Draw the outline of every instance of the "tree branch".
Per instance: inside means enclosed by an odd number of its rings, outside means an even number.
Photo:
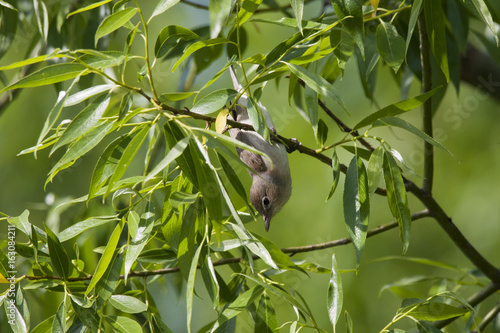
[[[311,252],[344,245],[351,243],[353,239],[347,238],[341,238],[333,241],[305,246],[282,248],[281,251],[288,254],[293,255],[298,253]],[[127,277],[143,277],[169,274],[179,272],[179,267],[173,267],[169,268],[147,271],[134,271],[129,273]],[[368,238],[398,227],[398,221],[393,221],[393,222],[381,225],[368,231],[367,234]],[[230,258],[223,258],[213,262],[213,266],[219,266],[241,262],[244,259],[241,257],[234,257]],[[61,277],[53,276],[35,276],[25,275],[20,278],[25,278],[29,280],[61,280]],[[414,221],[430,216],[430,212],[428,210],[424,210],[413,214],[412,213],[411,220]],[[93,275],[88,275],[84,277],[70,278],[66,280],[71,282],[76,281],[92,280]],[[261,258],[253,254],[253,259],[257,260]],[[124,275],[120,275],[120,279],[125,279]]]
[[[477,329],[473,331],[473,333],[477,333],[483,331],[486,327],[486,326],[490,324],[500,312],[500,302],[499,304],[490,310],[485,316],[479,325]]]
[[[418,19],[418,25],[420,45],[420,49],[422,72],[422,94],[423,94],[432,90],[432,70],[430,60],[430,56],[429,41],[426,27],[426,23],[424,13],[421,13]],[[426,192],[431,193],[433,184],[434,172],[434,154],[433,145],[426,141],[424,144],[424,176],[422,188]],[[432,111],[432,98],[429,98],[423,105],[423,131],[432,138],[433,136]]]

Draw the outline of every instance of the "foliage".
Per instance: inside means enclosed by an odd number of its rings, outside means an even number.
[[[216,315],[201,331],[238,331],[237,318],[245,312],[254,320],[256,332],[276,332],[281,328],[295,332],[306,327],[321,332],[330,328],[320,326],[300,291],[278,280],[280,276],[296,272],[306,275],[328,273],[327,308],[333,328],[344,312],[349,332],[356,323],[343,306],[342,272],[333,254],[331,269],[292,258],[286,254],[319,250],[321,246],[281,249],[263,236],[249,231],[245,224],[258,220],[235,168],[244,167],[232,148],[254,149],[224,134],[228,127],[250,128],[226,118],[242,94],[250,95],[255,131],[267,138],[272,135],[291,148],[294,142],[268,130],[257,103],[268,82],[288,79],[288,98],[310,123],[318,146],[313,149],[301,145],[297,150],[332,166],[332,198],[342,170],[345,174],[343,203],[346,228],[356,251],[358,271],[367,238],[376,233],[368,229],[371,195],[387,195],[388,211],[394,216],[404,254],[410,245],[411,221],[432,215],[484,276],[480,278],[449,265],[424,259],[405,258],[451,270],[464,279],[449,280],[449,289],[440,279],[425,276],[387,284],[384,289],[393,290],[433,279],[433,294],[424,299],[405,298],[383,331],[392,329],[403,317],[411,320],[419,332],[435,332],[448,321],[467,314],[479,321],[481,317],[474,308],[481,300],[466,300],[455,291],[465,282],[493,294],[500,286],[500,272],[470,246],[432,196],[432,151],[436,147],[452,154],[432,136],[432,125],[421,130],[398,116],[424,106],[423,120],[429,122],[450,82],[459,89],[461,67],[458,58],[473,34],[489,48],[497,42],[500,8],[482,0],[438,0],[388,1],[335,0],[325,3],[320,16],[309,16],[304,7],[317,1],[294,0],[290,2],[210,0],[209,6],[196,5],[209,12],[210,26],[198,28],[167,24],[156,36],[150,34],[150,23],[185,1],[161,0],[148,18],[137,1],[63,2],[0,1],[2,20],[0,56],[14,43],[14,31],[34,19],[38,36],[27,47],[27,55],[20,61],[0,66],[3,82],[15,72],[20,77],[6,84],[1,93],[14,95],[20,89],[52,85],[60,92],[35,145],[20,153],[35,155],[46,148],[51,154],[64,150],[48,175],[46,184],[93,150],[101,152],[90,179],[88,194],[61,204],[63,208],[100,206],[105,214],[91,215],[61,231],[30,222],[28,209],[21,216],[4,218],[26,241],[15,240],[15,249],[30,269],[16,284],[14,307],[10,308],[11,288],[0,297],[13,332],[79,331],[170,332],[149,289],[163,274],[179,274],[183,280],[187,316],[186,328],[189,333],[194,316],[193,303],[202,279]],[[338,118],[356,112],[347,108],[334,83],[348,75],[350,58],[356,60],[365,95],[378,105],[374,94],[378,73],[386,64],[401,87],[403,101],[395,101],[349,127]],[[427,154],[424,175],[428,184],[421,189],[404,176],[405,160],[389,141],[371,133],[381,126],[405,130],[423,141]],[[256,24],[271,32],[273,25],[290,28],[294,33],[264,54],[247,54],[245,28]],[[57,310],[36,326],[31,322],[26,290],[60,295]],[[158,65],[167,62],[172,72],[180,73],[180,91],[159,88],[155,80]],[[231,65],[236,67],[244,79],[243,91],[212,88]],[[75,237],[107,229],[105,247],[78,246]],[[333,131],[319,115],[322,108],[346,133],[340,140],[327,137]],[[296,319],[280,322],[275,310],[275,302],[286,302]],[[192,90],[187,78],[210,72],[201,89]],[[422,94],[410,97],[408,77],[422,80]],[[425,211],[411,214],[408,202],[409,192],[425,206]],[[8,278],[10,249],[0,259],[0,274]],[[71,121],[61,120],[62,110],[72,107],[80,109]],[[353,154],[347,167],[339,157],[340,146]],[[282,12],[285,17],[275,21],[259,15],[268,11]],[[138,80],[127,75],[138,63]],[[219,266],[230,265],[233,274],[221,273]],[[323,102],[335,102],[334,112]],[[120,45],[120,50],[110,50],[109,45]],[[215,124],[215,130],[205,126]]]

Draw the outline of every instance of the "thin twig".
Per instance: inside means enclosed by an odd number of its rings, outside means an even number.
[[[299,253],[310,252],[345,245],[353,242],[349,237],[340,239],[324,243],[295,247],[282,248],[281,251],[292,255]],[[179,267],[173,267],[169,268],[147,271],[134,271],[129,273],[127,277],[143,277],[169,274],[179,272]],[[397,221],[396,221],[375,227],[367,232],[367,238],[374,236],[386,231],[396,228],[398,225]],[[213,266],[219,266],[238,263],[242,261],[243,257],[234,257],[230,258],[223,258],[213,262]],[[29,280],[61,280],[61,277],[53,276],[35,276],[25,275],[21,278],[25,278]],[[430,216],[430,213],[427,209],[419,212],[412,214],[411,219],[414,221]],[[71,282],[91,280],[94,275],[88,275],[84,277],[69,278],[66,280]],[[253,254],[253,259],[257,260],[261,258]],[[124,275],[120,275],[120,279],[124,279]]]
[[[485,316],[481,322],[478,327],[478,329],[474,330],[473,333],[477,333],[483,331],[495,318],[495,317],[499,315],[500,311],[500,302],[499,304],[490,310]]]

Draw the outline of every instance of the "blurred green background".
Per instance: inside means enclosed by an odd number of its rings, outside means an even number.
[[[454,153],[455,159],[442,151],[436,150],[436,162],[434,196],[473,245],[496,266],[500,266],[500,110],[498,103],[478,93],[477,88],[462,84],[459,96],[451,85],[434,119],[437,139]],[[45,87],[25,90],[0,114],[0,211],[13,216],[19,215],[26,209],[30,209],[30,221],[40,226],[44,221],[52,226],[66,226],[65,217],[75,213],[54,210],[58,203],[87,193],[92,171],[103,145],[59,175],[44,189],[47,174],[62,152],[49,158],[46,151],[39,152],[37,160],[31,155],[16,156],[24,149],[35,145],[45,119],[57,97],[56,89]],[[347,237],[342,208],[343,174],[336,192],[330,201],[325,201],[332,184],[332,173],[330,167],[295,151],[289,156],[293,182],[293,194],[288,204],[273,220],[269,233],[265,233],[262,221],[248,225],[250,230],[266,237],[280,247],[308,245]],[[457,279],[461,277],[454,272],[399,260],[372,262],[377,258],[401,255],[402,248],[397,228],[371,238],[367,241],[359,272],[342,274],[344,289],[344,307],[354,320],[354,332],[377,332],[389,322],[402,302],[400,297],[388,291],[378,294],[383,286],[409,276],[424,275]],[[431,259],[470,269],[471,265],[433,220],[427,218],[413,223],[411,241],[407,256]],[[288,83],[283,80],[276,85],[269,83],[264,90],[262,102],[272,114],[278,133],[286,137],[294,137],[310,148],[316,145],[310,125],[287,102]],[[179,274],[160,277],[150,287],[165,322],[175,332],[183,332],[186,326],[185,293],[177,290],[181,280]],[[350,112],[350,117],[333,104],[328,106],[350,126],[377,108],[363,94],[355,59],[351,59],[342,78],[336,84]],[[320,327],[332,332],[328,318],[326,299],[329,275],[289,273],[279,278],[299,291],[310,305]],[[420,185],[422,172],[423,143],[414,136],[396,130],[380,129],[377,134],[389,138],[388,142],[399,151],[417,175],[405,172],[406,176]],[[192,28],[208,24],[208,12],[180,4],[153,21],[149,34],[154,37],[166,25],[177,24]],[[264,53],[292,34],[292,30],[264,24],[251,24],[247,26],[248,39],[248,54]],[[354,269],[356,264],[353,245],[296,255],[293,259],[306,259],[327,267],[331,267],[331,257],[334,252],[340,269]],[[399,87],[387,67],[380,66],[375,96],[379,105],[384,106],[400,100]],[[195,331],[217,316],[199,278],[196,290],[193,327]],[[45,310],[54,313],[58,302],[50,302],[48,296],[28,292],[32,315],[32,327],[45,318]],[[370,228],[393,221],[385,197],[374,195],[371,200]],[[160,91],[177,91],[178,73],[171,74],[171,62],[163,62],[155,67],[155,79]],[[294,320],[295,315],[289,305],[275,299],[279,323]],[[404,296],[427,297],[431,282],[400,290]],[[329,127],[329,144],[342,139],[344,135],[326,115],[320,115]],[[193,89],[199,89],[208,78],[212,77],[225,59],[204,71],[194,84]],[[12,48],[0,61],[0,66],[17,61],[22,44]],[[108,235],[88,235],[78,241],[103,245]],[[238,332],[254,331],[249,318],[242,316],[238,320]],[[107,48],[120,50],[126,34],[116,33]],[[403,117],[420,128],[421,110],[414,110]],[[348,164],[353,155],[340,149],[340,163]],[[142,1],[143,10],[147,17],[154,8],[155,3]],[[231,86],[227,75],[214,85],[213,89]],[[411,210],[415,212],[423,208],[409,195]],[[251,179],[244,170],[238,170],[248,189]],[[78,110],[64,109],[62,119],[71,118]],[[462,287],[459,293],[467,297],[477,289]],[[419,91],[419,82],[415,79],[410,94],[414,97]],[[0,227],[1,242],[5,237],[7,223],[3,220]],[[319,6],[306,6],[306,14],[318,13]],[[129,66],[129,81],[135,84],[134,66]],[[341,317],[337,329],[344,332],[345,322]],[[266,18],[280,18],[280,14],[265,14]],[[486,301],[482,306],[488,309],[493,301]],[[15,39],[23,42],[23,31]],[[410,327],[410,322],[406,321],[399,326]],[[222,267],[220,271],[229,274],[229,269]],[[289,331],[286,325],[281,331]]]

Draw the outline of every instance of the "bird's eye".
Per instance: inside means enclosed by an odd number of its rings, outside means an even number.
[[[263,201],[264,206],[268,206],[270,202],[271,201],[267,198],[269,197],[265,197],[264,196]]]

